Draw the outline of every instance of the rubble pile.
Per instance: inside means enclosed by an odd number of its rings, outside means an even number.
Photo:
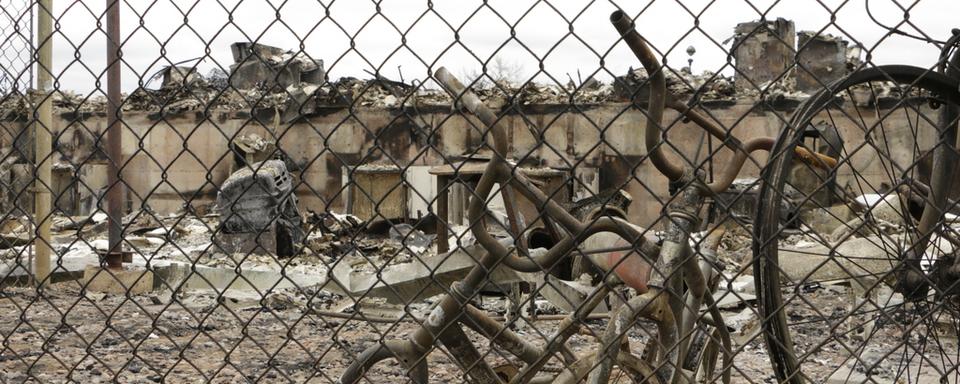
[[[769,102],[795,101],[799,102],[811,96],[808,93],[798,90],[796,86],[796,80],[792,77],[785,77],[777,80],[765,81],[755,86],[749,85],[737,89],[737,93],[743,96],[757,98],[761,97]]]
[[[234,89],[220,89],[216,88],[202,78],[185,86],[165,86],[155,90],[140,87],[124,99],[124,111],[144,111],[153,112],[162,111],[173,114],[219,108],[234,110],[246,110],[256,105],[262,108],[268,108],[282,105],[286,100],[281,97],[265,95],[255,90],[241,92]]]
[[[228,83],[225,73],[214,71],[206,76],[198,74],[192,68],[170,67],[163,71],[165,79],[158,89],[140,88],[124,97],[122,111],[142,111],[175,114],[194,111],[217,110],[242,111],[268,109],[282,112],[285,123],[315,113],[322,108],[366,107],[371,108],[414,108],[420,106],[447,106],[454,101],[445,91],[411,85],[382,78],[366,79],[344,77],[334,81],[321,80],[316,83],[299,81],[283,86],[256,81],[251,88],[237,88],[237,82]],[[610,84],[595,81],[583,86],[548,84],[529,82],[520,86],[505,83],[473,89],[485,103],[497,109],[511,106],[579,104],[598,104],[646,98],[647,76],[645,69],[638,68],[618,77]],[[706,101],[761,97],[771,101],[801,101],[811,95],[796,88],[796,80],[790,77],[737,89],[732,78],[708,71],[695,75],[685,68],[678,71],[670,69],[665,71],[668,90],[680,99],[694,97]],[[83,95],[68,91],[59,91],[54,94],[54,110],[59,113],[97,114],[106,111],[106,101],[103,95]],[[844,97],[852,97],[860,106],[886,99],[897,100],[903,91],[892,84],[875,83],[870,86],[860,86]],[[0,119],[9,120],[30,114],[31,108],[25,97],[19,94],[0,96]],[[180,73],[185,70],[191,73],[185,76]]]
[[[322,83],[325,77],[325,73],[322,60],[314,60],[305,53],[292,51],[257,43],[245,42],[239,42],[231,45],[234,61],[230,67],[231,75],[228,81],[233,88],[244,90],[251,89],[260,89],[275,92],[281,91],[291,86],[298,86],[303,83],[316,84]]]
[[[445,91],[390,80],[378,75],[371,79],[343,77],[335,81],[325,80],[321,61],[313,62],[304,55],[255,44],[250,50],[260,50],[261,54],[240,56],[228,75],[217,68],[202,76],[195,67],[173,66],[164,68],[155,76],[162,77],[161,86],[155,89],[142,87],[123,97],[122,107],[124,111],[162,112],[171,114],[210,110],[248,110],[271,109],[281,111],[286,122],[311,114],[324,107],[402,108],[406,107],[451,105],[452,99]],[[597,104],[629,100],[639,87],[645,86],[647,75],[642,68],[632,70],[608,84],[591,79],[578,86],[572,82],[565,85],[530,82],[520,85],[503,82],[474,88],[475,93],[489,105],[501,108],[509,106],[576,104]],[[697,96],[704,100],[725,100],[757,94],[748,90],[735,90],[731,78],[710,72],[695,75],[685,70],[665,70],[669,90],[680,97]],[[54,110],[61,113],[68,112],[86,114],[105,113],[107,100],[100,94],[83,95],[67,91],[59,91],[54,94]],[[9,94],[0,98],[0,118],[9,119],[30,114],[30,107],[23,95]],[[792,95],[788,84],[781,93]]]
[[[410,263],[418,258],[436,254],[435,235],[428,235],[409,224],[402,223],[390,226],[385,235],[369,229],[370,224],[353,215],[332,212],[318,213],[311,212],[306,215],[307,231],[302,251],[306,255],[320,255],[330,261],[340,260],[351,268],[352,272],[374,273],[385,268],[400,266]]]
[[[679,98],[687,98],[695,95],[702,100],[730,100],[738,96],[742,96],[734,86],[733,79],[718,73],[705,71],[699,75],[692,74],[687,67],[678,71],[666,67],[663,71],[668,92]],[[645,89],[649,84],[647,71],[643,68],[631,69],[625,75],[617,77],[614,84],[616,98],[628,100],[640,96],[641,100],[645,100],[648,93]]]
[[[342,95],[346,104],[355,104],[359,106],[397,108],[403,100],[413,94],[415,90],[412,86],[402,83],[380,78],[372,80],[361,80],[350,77],[345,77],[327,87],[329,91],[325,90],[328,95]],[[333,105],[334,100],[327,100]],[[318,98],[322,104],[323,99]]]
[[[83,95],[73,91],[57,89],[52,95],[52,104],[55,111],[82,114],[102,113],[105,109],[107,104],[106,97],[102,94],[92,93],[87,95]],[[32,113],[31,98],[38,100],[41,95],[33,95],[29,97],[18,92],[14,92],[6,95],[0,95],[0,121],[13,119],[24,116],[27,116]]]
[[[26,116],[31,112],[32,108],[29,102],[29,99],[19,92],[12,92],[4,95],[0,95],[0,121],[6,121],[15,119],[21,116]]]

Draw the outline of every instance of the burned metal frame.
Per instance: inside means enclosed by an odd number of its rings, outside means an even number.
[[[426,357],[439,340],[475,383],[500,383],[500,379],[463,332],[461,324],[477,332],[525,363],[509,383],[551,382],[574,383],[588,376],[588,383],[607,383],[615,363],[650,382],[675,383],[685,373],[679,368],[685,358],[696,322],[715,325],[721,346],[712,348],[712,360],[722,350],[724,383],[729,382],[732,359],[730,336],[712,296],[715,263],[711,255],[716,251],[709,246],[696,250],[689,245],[690,235],[700,224],[700,211],[706,197],[727,189],[752,151],[770,149],[774,143],[772,138],[757,138],[743,144],[689,106],[676,100],[667,92],[663,69],[652,50],[634,28],[632,19],[620,10],[610,16],[610,21],[650,75],[650,91],[646,114],[645,143],[651,163],[680,191],[669,205],[665,239],[660,247],[644,237],[645,230],[618,218],[600,217],[587,222],[579,220],[541,191],[507,161],[507,136],[499,116],[445,68],[439,68],[433,76],[465,109],[476,116],[490,130],[494,155],[486,166],[470,202],[468,214],[473,235],[486,251],[464,279],[454,284],[415,333],[406,340],[386,341],[368,348],[341,376],[340,383],[355,383],[377,362],[393,357],[404,365],[414,383],[426,383],[428,372]],[[588,296],[583,304],[561,322],[555,334],[542,349],[524,341],[515,333],[470,304],[493,269],[501,264],[520,272],[539,272],[548,269],[577,249],[587,237],[602,232],[611,232],[632,244],[631,249],[653,266],[652,275],[646,286],[628,285],[640,292],[612,315],[595,353],[579,358],[565,345],[568,339],[579,332],[587,316],[610,292],[631,279],[618,268],[628,257],[604,261],[591,258],[592,263],[606,272],[606,278]],[[516,191],[542,208],[541,219],[555,221],[567,234],[544,254],[532,257],[523,247],[507,247],[495,239],[485,227],[486,200],[497,182],[508,195]],[[705,183],[703,174],[689,164],[678,164],[667,157],[660,145],[664,107],[675,109],[736,152],[736,156],[716,182]],[[626,331],[642,317],[657,323],[658,339],[650,341],[657,355],[652,361],[636,359],[621,352]],[[796,147],[797,158],[811,166],[829,168],[837,164],[834,158]],[[556,377],[537,376],[549,359],[558,355],[569,367]],[[708,316],[700,316],[701,303],[708,307]],[[716,233],[709,243],[715,248],[719,241]],[[516,217],[515,209],[508,206],[508,215]],[[704,363],[705,367],[715,367],[714,363]]]

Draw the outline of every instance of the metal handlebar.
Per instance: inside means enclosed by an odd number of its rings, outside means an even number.
[[[679,180],[687,171],[687,167],[671,162],[663,152],[660,145],[661,123],[664,107],[671,108],[696,124],[736,153],[732,162],[726,167],[717,181],[708,185],[710,191],[714,193],[722,192],[730,186],[751,152],[758,150],[770,150],[774,143],[774,138],[758,138],[742,143],[705,116],[666,92],[663,69],[650,47],[635,29],[632,21],[623,11],[617,10],[610,17],[611,22],[648,73],[650,86],[645,141],[651,161],[655,167],[671,181]],[[837,160],[829,156],[798,147],[795,151],[798,159],[809,165],[824,169],[830,169],[836,166]]]

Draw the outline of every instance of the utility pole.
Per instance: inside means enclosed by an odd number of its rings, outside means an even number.
[[[35,219],[37,226],[37,235],[34,241],[34,246],[36,253],[33,269],[35,281],[40,286],[46,285],[51,271],[51,259],[52,249],[50,245],[51,211],[52,204],[51,181],[52,142],[50,133],[53,129],[52,106],[52,43],[52,0],[39,0],[38,5],[37,41],[40,45],[38,50],[36,90],[41,98],[36,111],[36,119],[34,123],[36,172],[34,185]]]

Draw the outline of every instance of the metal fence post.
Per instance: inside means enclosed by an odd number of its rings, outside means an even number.
[[[106,0],[107,12],[107,84],[108,148],[108,181],[109,189],[107,194],[108,206],[109,234],[108,232],[109,246],[105,261],[107,266],[111,268],[121,268],[123,259],[122,254],[122,200],[123,196],[120,173],[120,164],[122,156],[120,117],[121,92],[120,87],[121,78],[119,58],[120,47],[119,14],[119,0]]]
[[[34,242],[36,250],[34,273],[37,284],[42,285],[46,284],[51,271],[51,265],[50,258],[52,251],[50,244],[51,210],[51,160],[52,144],[50,131],[53,127],[52,106],[52,0],[39,0],[38,35],[37,40],[40,45],[37,69],[37,89],[42,100],[36,110],[37,118],[34,124],[36,152],[35,156],[36,166],[35,197],[35,216],[37,224],[37,237]]]

